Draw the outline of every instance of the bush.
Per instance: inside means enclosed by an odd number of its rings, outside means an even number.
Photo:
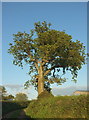
[[[29,105],[30,101],[16,101],[17,105],[18,104],[23,108],[25,108]]]
[[[20,93],[16,94],[15,100],[18,101],[27,101],[28,99],[27,95],[24,93]]]
[[[89,101],[89,96],[81,95],[79,96],[67,96],[51,97],[47,97],[49,98],[44,97],[44,99],[39,99],[30,103],[30,104],[26,109],[26,114],[32,118],[86,118],[88,117],[87,113],[89,112],[89,103],[88,105]]]
[[[44,98],[47,97],[45,98],[50,97],[55,97],[53,95],[46,90],[43,90],[45,91],[41,93],[38,97],[38,99],[40,98]]]

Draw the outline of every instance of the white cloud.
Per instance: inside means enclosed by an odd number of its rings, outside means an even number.
[[[13,89],[19,88],[23,87],[23,85],[13,84],[7,84],[3,85],[3,86]]]
[[[56,96],[57,95],[72,95],[74,91],[75,92],[77,90],[87,90],[87,86],[72,86],[68,87],[61,88],[57,87],[53,87],[52,89],[52,93]]]
[[[30,99],[35,99],[37,97],[37,93],[34,88],[33,86],[29,86],[29,88],[28,89],[24,89],[24,86],[23,85],[11,84],[4,84],[6,85],[2,85],[6,88],[8,94],[11,94],[15,96],[17,93],[23,93],[27,94],[29,100]]]

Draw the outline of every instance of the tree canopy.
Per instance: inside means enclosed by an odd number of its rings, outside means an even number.
[[[5,96],[7,92],[5,87],[4,86],[0,86],[0,94],[3,96]]]
[[[60,84],[66,82],[66,78],[64,78],[60,77],[60,71],[62,70],[64,75],[68,70],[69,70],[73,76],[72,78],[76,83],[76,79],[78,74],[78,70],[80,70],[81,69],[83,64],[85,64],[85,55],[86,57],[85,50],[85,46],[79,40],[73,41],[72,36],[64,32],[66,31],[61,31],[53,29],[51,29],[51,23],[47,24],[47,22],[43,21],[45,22],[38,22],[34,24],[34,29],[29,32],[31,33],[21,32],[16,33],[18,34],[13,34],[14,38],[12,39],[14,40],[12,44],[11,42],[10,45],[9,53],[13,55],[14,58],[13,63],[14,64],[19,66],[22,67],[25,63],[29,65],[29,73],[32,77],[32,79],[30,81],[37,89],[38,87],[38,92],[43,90],[39,90],[41,87],[43,83],[43,85],[42,89],[47,89],[49,85],[55,83]],[[27,86],[29,85],[29,81],[25,82],[25,86]]]
[[[7,91],[5,87],[4,86],[0,86],[0,100],[5,100],[5,99],[7,95]]]
[[[20,93],[16,94],[15,100],[18,101],[27,101],[28,99],[27,95],[24,93]]]

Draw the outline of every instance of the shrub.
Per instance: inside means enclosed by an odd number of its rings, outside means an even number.
[[[27,95],[24,93],[20,93],[16,94],[15,100],[18,101],[27,101],[28,99]]]
[[[26,114],[31,117],[34,118],[86,118],[88,117],[87,113],[89,112],[89,103],[88,105],[89,101],[89,96],[81,95],[79,96],[67,96],[51,97],[44,97],[43,99],[39,99],[35,101],[32,101],[26,109]]]
[[[41,93],[38,97],[38,99],[40,98],[44,98],[47,97],[45,98],[50,97],[55,97],[53,95],[46,90],[43,90],[45,91]]]

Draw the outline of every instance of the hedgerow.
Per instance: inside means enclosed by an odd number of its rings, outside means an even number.
[[[50,97],[46,97],[42,99],[37,99],[39,100],[32,101],[26,109],[26,114],[32,118],[85,118],[89,117],[88,115],[89,111],[89,94],[88,96],[84,95],[81,95],[77,96],[66,96]]]

